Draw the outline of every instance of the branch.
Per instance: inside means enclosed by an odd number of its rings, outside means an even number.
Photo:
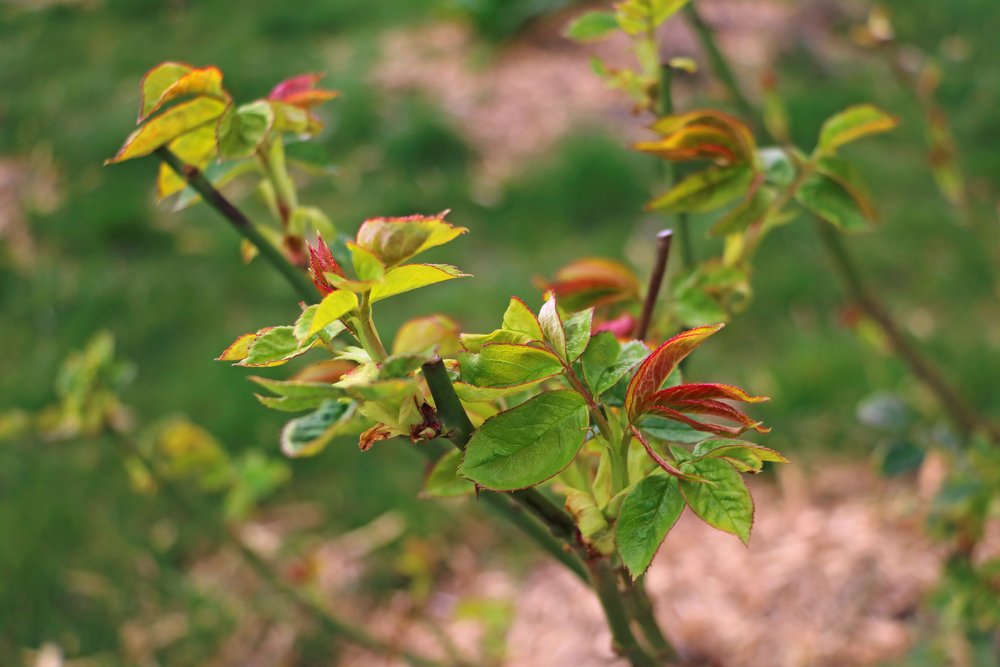
[[[741,88],[728,60],[719,47],[712,29],[702,18],[696,6],[696,2],[692,0],[683,8],[688,23],[695,32],[703,49],[711,62],[712,68],[725,86],[740,113],[748,119],[757,119],[756,109]]]
[[[657,252],[650,278],[640,319],[635,332],[634,337],[639,340],[645,340],[647,336],[655,306],[662,284],[670,251],[673,232],[668,229],[657,233]]]
[[[815,228],[832,263],[851,296],[866,315],[876,322],[890,341],[895,351],[915,375],[936,397],[960,432],[967,437],[981,428],[985,429],[994,440],[1000,441],[1000,429],[986,421],[969,406],[958,392],[923,354],[920,350],[913,345],[895,320],[868,288],[839,234],[833,227],[822,221],[814,218]]]
[[[269,261],[288,281],[304,300],[308,302],[315,301],[317,296],[315,288],[305,274],[297,268],[271,243],[265,238],[242,212],[219,192],[197,168],[184,162],[166,147],[161,147],[154,151],[155,155],[172,169],[203,197],[205,201],[227,219],[238,232],[255,246],[263,257]]]
[[[170,500],[197,521],[205,524],[212,534],[218,535],[228,544],[237,551],[258,576],[302,611],[320,624],[330,635],[338,637],[356,645],[382,655],[401,658],[414,667],[445,667],[442,663],[394,646],[343,620],[304,595],[286,581],[263,559],[246,545],[234,530],[218,518],[212,509],[186,495],[176,484],[160,473],[157,464],[140,449],[136,444],[119,433],[118,438],[124,445],[145,467],[156,484]]]

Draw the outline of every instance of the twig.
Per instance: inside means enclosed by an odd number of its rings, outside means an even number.
[[[639,340],[646,339],[657,299],[661,288],[668,260],[673,233],[671,229],[661,231],[657,235],[657,251],[655,261],[651,272],[641,316],[633,337]]]
[[[154,151],[155,155],[172,169],[203,197],[205,201],[227,219],[238,232],[258,249],[262,256],[270,262],[289,282],[296,290],[301,298],[309,302],[316,300],[317,291],[305,274],[291,263],[277,248],[264,237],[246,216],[214,187],[197,168],[184,162],[166,147],[161,147]]]
[[[237,551],[258,576],[297,607],[320,624],[330,635],[338,637],[356,645],[382,655],[401,658],[414,667],[444,667],[444,664],[387,643],[370,634],[366,631],[339,618],[303,594],[284,580],[269,564],[247,546],[232,528],[219,519],[213,510],[185,494],[170,480],[159,472],[157,464],[123,434],[118,433],[118,438],[130,452],[143,464],[158,487],[179,507],[197,521],[206,525],[211,534],[215,534]]]
[[[830,225],[814,217],[815,228],[834,267],[858,306],[873,320],[877,323],[891,343],[893,348],[914,374],[936,397],[961,433],[967,437],[980,428],[985,428],[994,440],[1000,440],[1000,432],[995,425],[989,424],[973,410],[937,369],[910,341],[901,328],[881,303],[868,288],[838,232]]]
[[[723,83],[740,113],[748,119],[757,119],[756,109],[741,88],[727,59],[719,47],[712,28],[703,20],[696,6],[696,2],[693,0],[685,6],[684,11],[687,21],[696,34],[702,47],[711,62],[712,68]]]

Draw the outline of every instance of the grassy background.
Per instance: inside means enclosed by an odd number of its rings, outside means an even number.
[[[264,410],[252,399],[244,373],[210,361],[238,333],[293,319],[298,308],[283,284],[263,266],[241,264],[231,231],[200,206],[178,215],[151,205],[154,163],[142,161],[106,169],[101,166],[133,124],[137,79],[148,67],[167,58],[219,65],[237,99],[253,99],[289,73],[326,70],[330,50],[347,51],[350,67],[329,72],[327,83],[345,94],[330,108],[330,131],[320,139],[355,185],[336,179],[309,187],[303,197],[324,207],[342,229],[352,230],[363,217],[454,209],[452,219],[472,232],[439,256],[476,274],[474,282],[431,289],[417,305],[401,302],[385,315],[386,329],[419,312],[442,309],[474,331],[493,324],[510,294],[538,296],[531,279],[580,254],[620,253],[655,182],[655,164],[626,151],[611,136],[574,135],[505,184],[495,204],[476,203],[468,174],[476,157],[438,108],[426,100],[389,101],[367,82],[377,52],[375,36],[387,27],[459,15],[471,20],[489,44],[507,38],[523,19],[562,2],[433,2],[330,0],[287,3],[268,0],[187,2],[110,0],[34,10],[0,4],[0,156],[51,155],[61,175],[62,201],[52,213],[33,215],[31,230],[40,248],[39,262],[27,276],[0,257],[0,407],[36,410],[52,399],[52,381],[60,360],[103,327],[114,332],[122,356],[137,362],[138,376],[126,399],[144,421],[179,412],[209,429],[233,452],[257,449],[273,454],[282,415]],[[131,493],[115,447],[109,442],[50,443],[0,442],[0,664],[18,664],[21,649],[56,640],[71,655],[96,655],[118,665],[119,627],[143,605],[202,611],[198,630],[163,657],[164,664],[199,664],[230,625],[227,612],[187,584],[183,570],[211,541],[161,500]],[[955,223],[926,170],[920,114],[908,92],[891,83],[879,62],[834,72],[805,49],[790,53],[779,66],[797,141],[809,147],[824,117],[848,104],[869,99],[902,117],[899,132],[852,149],[884,217],[878,232],[850,240],[875,285],[905,322],[923,321],[924,344],[979,409],[1000,418],[1000,321],[997,317],[997,246]],[[692,365],[693,376],[737,382],[774,398],[763,415],[775,427],[771,442],[800,461],[818,452],[866,456],[879,438],[854,422],[856,404],[875,390],[889,388],[926,404],[905,370],[841,326],[842,293],[804,219],[775,233],[758,258],[753,304]],[[941,99],[952,120],[974,190],[994,203],[1000,141],[1000,15],[993,0],[892,1],[900,39],[936,53],[945,39],[962,36],[970,56],[960,63],[946,60]],[[449,533],[441,507],[411,501],[420,485],[419,462],[410,453],[379,447],[363,456],[347,442],[316,459],[290,463],[295,477],[273,502],[317,501],[327,514],[323,532],[334,533],[363,523],[389,508],[402,508],[413,533]],[[180,540],[158,547],[152,527],[165,520],[180,526]],[[158,575],[146,575],[142,559],[153,557]],[[985,225],[996,227],[995,211],[980,210]],[[702,253],[711,245],[697,235]]]

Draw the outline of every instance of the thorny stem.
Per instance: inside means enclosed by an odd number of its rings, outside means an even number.
[[[670,250],[673,233],[670,229],[657,233],[657,252],[649,281],[640,319],[633,337],[639,340],[646,339],[657,299],[662,285]]]
[[[134,443],[123,434],[117,433],[119,440],[143,465],[156,484],[172,502],[197,521],[205,525],[212,533],[220,536],[224,542],[237,551],[254,572],[272,588],[321,625],[327,633],[366,649],[382,655],[401,658],[414,667],[445,667],[442,663],[394,646],[339,618],[284,580],[269,563],[248,547],[234,530],[217,517],[214,511],[198,500],[190,497],[159,471],[157,464]]]
[[[230,222],[237,232],[253,244],[264,258],[272,264],[287,280],[304,300],[311,303],[316,297],[315,288],[305,274],[291,263],[271,242],[266,239],[246,216],[214,187],[196,167],[186,164],[166,147],[160,147],[153,152],[159,159],[170,167],[194,189],[204,200]]]
[[[677,658],[676,652],[662,631],[655,617],[653,606],[645,587],[645,579],[644,575],[628,585],[627,575],[623,572],[622,576],[626,584],[627,599],[631,607],[632,614],[638,623],[646,639],[658,658],[662,660],[673,660]]]
[[[903,360],[913,373],[936,397],[963,436],[968,437],[981,427],[985,428],[993,440],[1000,440],[1000,429],[987,422],[974,411],[936,368],[910,341],[901,327],[866,285],[858,268],[851,257],[838,232],[829,224],[814,218],[815,228],[833,265],[852,297],[865,314],[879,325],[899,357]]]

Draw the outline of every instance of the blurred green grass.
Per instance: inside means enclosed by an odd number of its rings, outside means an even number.
[[[259,407],[242,372],[210,360],[239,333],[291,320],[298,309],[284,285],[261,264],[242,265],[232,232],[201,206],[178,215],[153,207],[150,192],[156,166],[147,161],[102,168],[133,123],[138,76],[165,58],[218,64],[238,99],[257,97],[286,75],[327,69],[331,51],[349,54],[326,81],[345,94],[331,106],[330,129],[320,141],[354,182],[314,182],[305,193],[348,231],[365,217],[453,209],[452,219],[472,232],[440,254],[477,278],[428,290],[419,303],[397,303],[383,315],[388,331],[407,317],[438,309],[456,316],[471,331],[492,326],[511,293],[538,298],[532,279],[581,254],[620,254],[634,226],[652,227],[641,206],[656,184],[655,166],[601,133],[567,137],[550,155],[521,171],[489,206],[475,201],[469,174],[475,155],[433,102],[416,98],[390,104],[367,79],[381,29],[454,12],[454,3],[336,1],[228,3],[111,0],[30,11],[0,8],[0,156],[50,152],[62,175],[63,203],[53,212],[32,218],[41,258],[29,278],[0,262],[0,350],[0,406],[36,410],[52,398],[52,381],[61,358],[103,327],[115,333],[122,356],[138,363],[139,375],[126,399],[142,420],[183,412],[236,451],[259,448],[274,454],[282,416]],[[193,634],[163,664],[196,664],[231,621],[229,612],[191,589],[180,572],[211,537],[200,534],[161,499],[137,497],[129,490],[120,455],[111,442],[61,443],[12,442],[0,446],[0,661],[18,661],[20,648],[56,640],[72,655],[118,655],[120,625],[150,601],[166,610],[205,607],[203,635]],[[980,410],[1000,417],[996,250],[956,224],[935,189],[923,156],[921,118],[912,100],[875,61],[863,68],[831,73],[804,50],[787,56],[780,70],[797,140],[809,147],[824,117],[850,103],[870,100],[901,116],[900,130],[853,150],[884,218],[876,232],[849,240],[881,293],[905,319],[915,313],[932,316],[932,333],[923,343]],[[775,427],[770,441],[794,460],[820,450],[865,456],[878,437],[855,424],[854,406],[877,387],[920,397],[904,368],[859,343],[840,322],[844,298],[805,220],[776,232],[758,257],[754,301],[690,366],[693,377],[736,382],[774,398],[759,414]],[[941,3],[893,1],[900,38],[937,52],[942,40],[959,34],[971,48],[967,61],[946,64],[941,99],[953,121],[966,171],[977,188],[995,199],[1000,167],[998,101],[1000,94],[1000,16],[992,0]],[[295,479],[277,501],[315,500],[325,509],[328,533],[359,525],[390,508],[402,508],[413,532],[446,531],[445,510],[430,502],[415,503],[421,462],[399,449],[379,448],[362,456],[347,442],[316,459],[291,463]],[[181,527],[181,539],[168,549],[156,547],[150,526],[163,517]],[[78,584],[81,571],[98,577],[100,594]],[[491,5],[482,1],[474,17],[489,29]],[[156,574],[150,575],[142,554],[156,554]],[[702,253],[712,245],[698,236]]]

